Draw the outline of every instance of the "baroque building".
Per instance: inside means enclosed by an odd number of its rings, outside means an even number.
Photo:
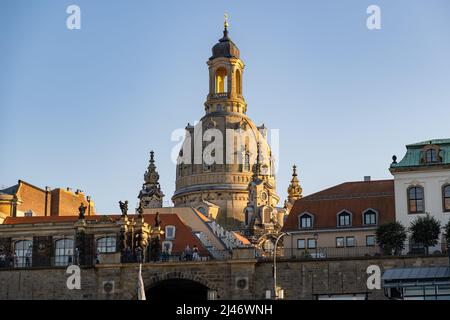
[[[179,155],[176,171],[176,189],[172,198],[175,207],[194,207],[203,213],[215,211],[214,215],[208,215],[226,228],[244,228],[245,216],[244,211],[249,201],[248,187],[253,175],[252,168],[256,161],[258,144],[260,148],[260,169],[264,177],[265,182],[261,187],[271,194],[271,205],[275,207],[280,199],[275,190],[274,159],[267,141],[267,130],[265,126],[256,126],[247,115],[247,106],[243,94],[243,83],[244,63],[240,57],[240,51],[234,42],[229,37],[227,20],[225,22],[223,36],[212,49],[212,54],[207,63],[209,70],[209,92],[204,106],[205,114],[196,125],[186,125],[186,137]],[[218,210],[210,210],[209,206],[218,207]]]
[[[407,151],[401,161],[397,162],[397,157],[393,155],[393,160],[389,169],[394,178],[396,218],[398,222],[402,223],[405,227],[409,227],[416,218],[428,214],[438,220],[442,226],[446,225],[450,219],[450,139],[436,139],[407,145],[406,147]],[[441,251],[446,248],[444,232],[442,232],[439,238],[439,244],[430,248],[430,252]],[[415,244],[410,240],[410,250],[423,250],[423,246]]]
[[[140,207],[145,208],[162,208],[164,195],[161,189],[159,182],[159,175],[156,169],[154,157],[154,151],[150,151],[150,159],[148,168],[144,175],[144,183],[140,192],[138,196],[140,205]]]

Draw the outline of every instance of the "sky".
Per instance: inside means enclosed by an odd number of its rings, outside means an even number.
[[[218,1],[204,0],[165,1],[47,0],[0,0],[0,188],[14,185],[20,179],[40,187],[81,189],[93,198],[98,213],[119,213],[118,201],[127,199],[135,205],[148,163],[150,150],[154,150],[166,206],[175,190],[175,165],[171,159],[171,151],[179,142],[170,140],[172,132],[198,120],[204,115],[204,105],[208,89],[208,71],[206,62],[211,55],[211,48],[222,35],[224,12],[228,13],[230,36],[239,48],[244,62],[243,93],[248,105],[248,115],[256,124],[279,130],[280,142],[278,159],[277,190],[284,200],[291,175],[291,165],[296,163],[304,196],[345,181],[357,181],[368,175],[375,179],[390,179],[389,167],[392,155],[404,157],[406,144],[437,138],[450,138],[450,0],[340,0],[289,1],[239,0]],[[66,27],[67,7],[74,4],[81,8],[81,30],[70,30]],[[368,5],[378,5],[381,11],[381,29],[369,30],[366,25]]]

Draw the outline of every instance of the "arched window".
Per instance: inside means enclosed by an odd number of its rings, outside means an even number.
[[[60,239],[56,241],[55,242],[55,253],[54,262],[55,266],[66,266],[73,263],[73,258],[74,240],[65,238],[64,239]]]
[[[172,225],[168,226],[166,226],[165,229],[165,239],[175,239],[175,235],[176,227]]]
[[[225,68],[220,68],[216,71],[215,82],[215,93],[224,93],[228,92],[227,83],[227,72]]]
[[[237,95],[242,95],[242,85],[241,74],[240,70],[237,70],[236,73],[236,91]]]
[[[338,227],[342,227],[351,226],[352,221],[351,220],[351,214],[347,211],[341,211],[343,212],[339,213],[337,217],[338,219],[337,223]]]
[[[424,211],[424,191],[423,187],[419,186],[414,186],[416,187],[410,187],[408,190],[408,209],[409,213],[423,213]]]
[[[431,148],[427,150],[426,153],[425,157],[426,163],[433,163],[438,162],[437,150],[435,148]]]
[[[14,263],[16,268],[17,267],[31,267],[32,265],[32,241],[30,240],[22,240],[15,242],[14,246],[16,258]]]
[[[377,214],[374,210],[370,209],[367,209],[363,214],[363,221],[364,225],[376,225],[377,223]]]
[[[116,252],[116,237],[114,236],[106,236],[108,237],[103,237],[98,239],[97,242],[97,252],[102,253],[111,253]]]
[[[299,218],[299,229],[305,229],[312,228],[313,226],[313,219],[312,215],[311,215],[307,213],[303,213]]]
[[[443,211],[448,212],[450,212],[450,184],[446,184],[448,185],[444,185],[442,189],[443,195]]]

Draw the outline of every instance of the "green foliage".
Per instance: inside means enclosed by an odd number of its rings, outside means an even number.
[[[423,244],[428,254],[428,247],[436,245],[438,242],[441,227],[440,222],[433,217],[427,212],[426,216],[420,216],[415,219],[411,224],[409,229],[411,233],[411,240],[415,243],[419,244]]]
[[[444,233],[446,240],[447,244],[450,244],[450,219],[447,224],[444,227]]]
[[[312,257],[308,250],[307,249],[303,251],[301,255],[302,258],[304,258],[308,259]]]
[[[405,241],[407,237],[406,230],[402,224],[398,222],[391,222],[379,226],[376,231],[376,235],[377,243],[384,252],[385,254],[390,255],[394,252],[394,254],[399,254],[403,250]]]

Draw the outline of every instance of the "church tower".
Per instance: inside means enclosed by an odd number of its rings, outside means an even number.
[[[245,217],[244,213],[248,200],[248,186],[253,176],[252,168],[256,161],[257,153],[257,144],[260,144],[260,172],[266,176],[265,180],[273,186],[273,202],[278,203],[279,199],[275,192],[274,158],[267,141],[267,128],[263,125],[257,127],[247,115],[247,106],[243,94],[243,81],[244,63],[240,57],[240,51],[234,42],[230,39],[228,21],[226,17],[222,36],[212,48],[212,53],[207,62],[209,77],[206,100],[204,104],[205,114],[196,125],[187,124],[186,129],[186,138],[180,151],[177,163],[175,192],[172,198],[175,207],[193,207],[202,212],[211,212],[211,207],[218,213],[212,217],[220,224],[229,229],[242,229],[245,225]],[[215,134],[212,138],[208,136],[209,132]]]
[[[240,51],[229,37],[227,16],[224,25],[223,37],[219,41],[212,49],[212,55],[207,63],[209,70],[209,92],[205,106],[206,114],[217,112],[228,112],[245,114],[247,107],[243,95],[242,81],[243,75],[244,64],[240,57]]]
[[[154,158],[154,153],[152,150],[150,153],[150,159],[148,168],[144,175],[144,183],[142,189],[137,197],[140,199],[140,207],[144,208],[158,208],[162,207],[164,195],[160,188],[159,179],[159,175],[156,169]]]

